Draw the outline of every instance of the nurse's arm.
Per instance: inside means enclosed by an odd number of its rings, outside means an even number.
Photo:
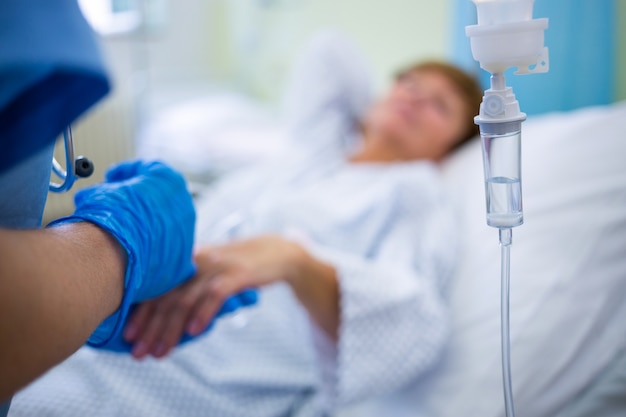
[[[67,358],[81,346],[99,324],[116,310],[122,299],[126,256],[119,244],[108,234],[90,223],[76,223],[71,225],[41,230],[24,231],[0,230],[0,403],[50,368]]]

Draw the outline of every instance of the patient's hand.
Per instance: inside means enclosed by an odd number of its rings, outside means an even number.
[[[201,334],[211,322],[222,305],[227,298],[248,288],[257,287],[280,281],[288,281],[298,274],[298,269],[304,250],[296,243],[274,236],[266,236],[217,247],[206,247],[199,249],[195,256],[197,272],[193,278],[165,295],[140,305],[126,327],[124,334],[125,339],[134,345],[132,355],[138,359],[151,355],[158,358],[166,356],[178,343],[185,332],[193,336]]]

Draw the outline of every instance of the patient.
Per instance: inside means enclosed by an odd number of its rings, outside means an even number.
[[[198,204],[196,276],[178,289],[139,307],[125,330],[125,338],[134,344],[134,358],[170,356],[163,360],[134,362],[127,356],[85,348],[16,397],[11,415],[115,416],[194,415],[238,416],[319,415],[348,404],[397,390],[427,377],[445,345],[448,329],[444,290],[456,260],[453,214],[440,190],[437,163],[477,132],[473,120],[483,94],[474,79],[448,64],[433,62],[419,64],[401,72],[387,94],[371,105],[368,78],[356,49],[339,35],[329,34],[316,39],[296,70],[287,105],[292,142],[286,158],[233,175],[210,189]],[[204,337],[172,351],[184,333],[195,335],[203,332],[226,297],[248,287],[260,287],[259,305],[218,321]]]
[[[337,340],[339,323],[339,294],[337,272],[334,266],[309,253],[302,243],[276,235],[265,235],[220,246],[206,246],[199,249],[195,259],[200,271],[195,279],[163,297],[143,305],[126,330],[126,339],[136,343],[133,353],[138,359],[150,354],[159,357],[166,355],[178,342],[185,331],[192,335],[197,335],[206,328],[225,298],[249,287],[258,287],[281,281],[286,282],[314,321],[333,340]],[[385,175],[389,164],[399,165],[411,161],[425,161],[438,162],[453,149],[476,134],[476,125],[472,122],[482,95],[474,80],[449,64],[427,61],[401,73],[387,95],[371,107],[365,115],[360,128],[362,143],[358,149],[341,157],[348,162],[321,174],[311,182],[316,187],[328,180],[337,182],[343,175],[358,176],[362,183],[353,185],[366,186],[369,182],[367,176],[362,176],[363,169],[371,170],[375,176]],[[293,193],[295,182],[284,189],[285,193]],[[410,165],[398,168],[410,175]],[[306,209],[306,216],[319,215],[310,209]],[[329,103],[319,110],[326,111],[333,110]],[[298,186],[307,186],[310,181],[298,182]],[[392,182],[388,186],[400,180],[391,174]],[[201,216],[212,219],[212,215],[200,212]],[[306,167],[310,171],[321,171],[316,167]],[[228,184],[229,194],[234,192],[232,184]],[[290,227],[302,226],[297,222],[293,222]],[[271,232],[285,232],[283,227]],[[326,193],[334,188],[327,184]],[[241,194],[247,198],[246,190],[241,190]],[[340,204],[356,204],[349,200]],[[323,203],[333,205],[330,200]]]

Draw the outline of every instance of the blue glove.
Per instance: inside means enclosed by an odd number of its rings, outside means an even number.
[[[194,239],[195,211],[183,177],[162,163],[135,161],[116,165],[106,173],[105,182],[80,191],[75,197],[76,210],[73,215],[53,221],[48,227],[83,221],[94,223],[114,236],[126,251],[127,259],[125,278],[125,293],[119,310],[103,322],[89,338],[88,344],[95,347],[122,352],[130,352],[132,347],[122,337],[123,329],[136,304],[163,294],[190,278],[196,272],[191,260]],[[249,290],[228,299],[217,313],[216,317],[256,303],[257,299],[256,291]],[[193,339],[187,334],[180,343]],[[212,327],[212,323],[205,331]]]
[[[131,304],[159,296],[190,278],[196,272],[192,261],[195,221],[195,210],[183,177],[162,163],[135,161],[116,165],[106,173],[105,182],[80,191],[75,197],[76,208],[73,215],[52,222],[49,226],[85,221],[94,223],[115,237],[127,253],[127,263],[125,275],[125,292],[119,310],[101,324],[89,338],[88,343],[96,347],[104,347],[113,339],[121,335]]]

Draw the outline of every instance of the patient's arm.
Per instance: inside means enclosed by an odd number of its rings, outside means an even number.
[[[0,230],[0,402],[51,367],[68,357],[83,344],[99,323],[116,310],[122,297],[125,257],[118,243],[104,231],[89,223],[77,223],[71,225],[35,231],[18,231]]]
[[[286,121],[291,133],[289,136],[299,148],[304,146],[319,150],[336,150],[343,154],[350,151],[351,143],[344,133],[353,131],[371,104],[373,96],[370,68],[363,55],[355,43],[341,33],[333,31],[323,31],[312,38],[296,62],[287,87],[283,105]]]
[[[175,290],[155,300],[144,303],[138,309],[126,329],[126,338],[135,344],[133,355],[139,359],[149,354],[158,357],[164,356],[178,343],[184,332],[194,335],[201,333],[209,324],[224,301],[230,296],[238,293],[247,288],[261,286],[281,281],[287,282],[314,321],[332,338],[336,340],[339,323],[339,292],[336,274],[333,267],[313,257],[297,243],[276,236],[266,236],[213,248],[209,247],[202,248],[196,255],[197,273],[195,277]]]

